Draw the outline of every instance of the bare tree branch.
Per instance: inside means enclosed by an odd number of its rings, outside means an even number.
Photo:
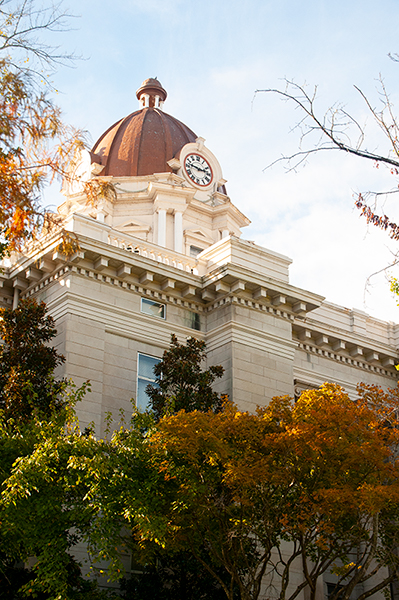
[[[291,81],[286,81],[286,90],[280,90],[275,88],[259,89],[255,91],[255,95],[262,93],[275,93],[285,100],[294,102],[295,106],[306,114],[303,118],[295,127],[301,129],[300,148],[304,139],[309,133],[317,131],[321,134],[320,140],[314,147],[299,151],[290,156],[283,156],[273,162],[264,169],[269,168],[278,162],[284,161],[289,163],[296,158],[301,157],[299,165],[312,153],[328,150],[338,150],[370,160],[388,164],[399,168],[399,158],[394,158],[362,149],[361,146],[364,141],[364,131],[358,122],[341,106],[331,106],[322,117],[318,116],[315,109],[315,104],[317,89],[315,85],[312,95],[308,94],[305,88]],[[380,113],[373,109],[362,92],[355,86],[365,100],[374,117],[393,143],[393,136],[389,135],[389,128]],[[342,136],[349,137],[346,130],[353,123],[360,132],[358,141],[353,145],[348,142],[343,141]],[[327,141],[322,141],[325,136]]]
[[[70,23],[75,16],[63,8],[62,0],[58,2],[49,0],[47,7],[39,5],[36,0],[0,0],[0,57],[7,62],[8,69],[12,69],[14,73],[23,74],[36,88],[40,88],[43,80],[51,90],[52,86],[49,77],[59,65],[73,66],[75,60],[82,59],[79,55],[61,50],[61,46],[44,41],[43,34],[47,32],[60,34],[71,30]]]
[[[393,176],[399,176],[399,121],[395,114],[394,108],[381,75],[379,81],[379,94],[382,108],[375,108],[361,89],[354,86],[365,103],[375,122],[389,144],[389,149],[386,153],[371,151],[364,147],[366,139],[363,126],[340,104],[331,105],[324,113],[320,113],[316,107],[317,93],[317,85],[309,92],[306,86],[299,85],[293,81],[285,80],[285,89],[269,88],[255,90],[254,100],[259,93],[270,93],[275,94],[285,101],[293,104],[301,113],[301,118],[290,130],[299,132],[299,150],[293,154],[281,156],[266,166],[264,171],[281,162],[287,164],[287,171],[295,170],[306,162],[311,155],[316,153],[337,150],[374,162],[377,167],[381,164],[387,166]],[[398,193],[399,184],[397,181],[394,188],[386,191],[359,193],[354,203],[368,222],[386,231],[393,240],[399,241],[399,226],[385,214],[376,214],[378,200],[382,197]],[[399,54],[389,55],[392,60],[399,62]],[[374,206],[370,205],[370,198],[374,198]],[[316,141],[312,134],[318,135]]]

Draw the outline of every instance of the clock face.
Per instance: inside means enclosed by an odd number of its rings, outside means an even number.
[[[203,187],[207,186],[212,182],[213,176],[212,170],[210,165],[203,157],[198,154],[189,154],[185,159],[184,165],[185,171],[188,176],[192,182],[199,186]]]

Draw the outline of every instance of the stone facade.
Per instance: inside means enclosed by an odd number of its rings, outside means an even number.
[[[65,226],[78,236],[80,249],[71,257],[62,256],[57,250],[60,240],[58,234],[50,235],[21,256],[14,256],[12,265],[5,268],[2,276],[1,300],[3,305],[10,305],[19,297],[33,296],[47,303],[49,311],[57,320],[57,348],[67,357],[62,374],[73,379],[78,384],[90,378],[92,391],[78,408],[83,427],[93,421],[100,432],[105,412],[131,409],[130,399],[136,397],[138,353],[160,358],[168,344],[174,332],[182,342],[191,334],[207,342],[209,364],[222,364],[226,373],[217,385],[218,391],[226,393],[243,409],[253,410],[277,395],[299,393],[302,388],[317,386],[326,381],[338,382],[354,395],[357,382],[377,383],[383,386],[394,386],[397,379],[396,371],[398,326],[374,319],[360,311],[350,310],[324,302],[321,297],[290,285],[288,281],[290,259],[233,236],[228,236],[211,245],[195,258],[125,234],[122,239],[117,230],[88,215],[73,212],[65,219]],[[164,318],[143,312],[142,298],[164,306]]]
[[[250,222],[232,203],[227,194],[221,168],[216,158],[206,147],[202,138],[196,138],[165,159],[164,172],[123,176],[108,174],[102,178],[112,184],[115,194],[92,205],[87,202],[82,182],[98,177],[106,167],[100,155],[84,152],[74,166],[75,179],[64,188],[66,199],[59,209],[66,230],[78,239],[79,249],[70,257],[59,252],[60,233],[50,233],[2,266],[0,278],[0,305],[16,307],[19,298],[32,297],[45,301],[58,327],[57,348],[67,358],[59,374],[73,379],[78,386],[89,378],[92,390],[77,408],[82,427],[94,422],[97,433],[103,433],[105,413],[131,412],[131,400],[138,397],[138,363],[140,355],[159,358],[168,346],[173,332],[182,343],[190,335],[206,341],[208,352],[208,364],[221,364],[226,372],[215,388],[226,394],[243,409],[251,411],[278,395],[298,395],[302,390],[328,381],[340,383],[351,395],[355,395],[357,382],[362,381],[388,387],[396,385],[397,373],[394,366],[398,359],[399,326],[375,319],[360,311],[348,309],[325,302],[324,298],[289,284],[289,258],[241,239],[241,229]],[[139,97],[143,111],[160,111],[161,101],[147,102],[151,95],[144,83],[141,89],[148,95]],[[191,168],[187,168],[189,156],[203,158]],[[113,146],[107,149],[107,156],[120,151]],[[206,171],[212,174],[211,180],[201,178]]]

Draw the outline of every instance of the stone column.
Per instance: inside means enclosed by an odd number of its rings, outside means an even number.
[[[14,287],[13,304],[12,309],[15,310],[18,308],[19,301],[20,291],[17,287]]]
[[[183,216],[182,212],[174,212],[174,249],[176,252],[183,253]]]
[[[164,209],[158,209],[158,245],[163,246],[161,247],[166,247],[166,210]]]

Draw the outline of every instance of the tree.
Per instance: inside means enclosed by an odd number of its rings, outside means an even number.
[[[154,368],[156,383],[147,387],[152,415],[157,422],[166,414],[171,414],[181,410],[189,412],[194,410],[205,411],[211,410],[217,412],[222,409],[224,399],[212,390],[212,385],[216,379],[222,376],[224,371],[221,366],[212,366],[206,370],[201,369],[206,357],[206,347],[205,342],[190,337],[185,344],[180,344],[176,336],[172,334],[170,348],[164,352],[162,360]],[[164,598],[184,599],[188,597],[199,600],[203,598],[218,600],[223,596],[223,590],[189,551],[170,552],[157,546],[147,553],[144,560],[145,566],[139,574],[133,576],[125,585],[125,599],[153,596]],[[140,551],[133,547],[132,552],[140,557]],[[223,578],[224,574],[220,571],[219,575]]]
[[[87,534],[95,517],[95,511],[86,495],[93,486],[92,476],[97,473],[104,442],[96,439],[92,433],[81,434],[73,409],[76,402],[80,401],[87,389],[87,384],[77,389],[70,383],[62,388],[62,409],[45,416],[35,414],[28,420],[18,420],[15,424],[0,414],[0,481],[2,492],[0,499],[0,598],[16,598],[35,597],[41,600],[52,600],[63,598],[70,600],[105,600],[106,594],[100,592],[92,581],[82,578],[79,564],[73,557],[74,546]],[[20,567],[30,557],[36,557],[32,569]],[[85,468],[88,463],[91,469]]]
[[[146,600],[150,598],[157,598],[157,600],[198,600],[224,600],[225,594],[222,588],[196,558],[189,552],[179,552],[172,554],[158,548],[151,557],[150,562],[144,565],[137,564],[137,571],[128,578],[121,581],[122,599],[127,600]],[[222,579],[227,580],[226,575],[221,568],[218,573]]]
[[[211,366],[206,370],[202,370],[202,364],[206,359],[206,343],[192,337],[188,339],[185,345],[179,343],[176,336],[172,333],[170,349],[165,351],[162,360],[153,368],[156,379],[155,385],[148,385],[146,391],[150,399],[150,406],[157,421],[166,414],[170,414],[181,410],[190,411],[197,410],[218,412],[223,407],[223,398],[213,391],[212,385],[216,379],[222,377],[224,370],[222,366]]]
[[[310,600],[315,599],[317,582],[327,572],[336,577],[332,600],[348,600],[356,585],[368,582],[359,598],[363,600],[386,587],[399,573],[397,520],[399,516],[399,388],[386,393],[374,386],[360,386],[358,399],[354,402],[336,385],[326,384],[319,389],[304,392],[296,404],[286,397],[274,399],[268,407],[259,409],[255,415],[239,411],[229,403],[222,412],[182,412],[162,418],[157,427],[147,432],[138,445],[138,430],[121,432],[113,439],[112,464],[100,496],[109,498],[112,510],[102,512],[103,518],[120,515],[142,548],[156,543],[170,551],[190,551],[214,578],[230,600],[237,585],[241,600],[256,600],[265,588],[283,600],[294,600],[302,590],[308,590]],[[220,567],[229,574],[228,583],[217,574]],[[302,579],[293,580],[293,571],[302,571]],[[207,555],[199,554],[206,547]]]
[[[20,250],[25,242],[36,238],[40,232],[54,226],[62,227],[57,216],[45,210],[40,201],[40,194],[45,184],[57,178],[71,180],[73,172],[68,166],[85,144],[84,133],[63,123],[60,110],[46,95],[49,84],[48,76],[57,65],[72,61],[76,56],[61,53],[57,47],[42,42],[40,35],[44,32],[59,32],[67,30],[67,25],[70,15],[62,9],[62,3],[49,2],[48,6],[41,6],[34,0],[0,0],[0,258],[11,251]],[[109,194],[111,187],[100,179],[82,182],[83,190],[91,201],[95,201],[98,194]],[[71,240],[64,232],[63,246],[70,251]]]
[[[46,314],[46,305],[27,298],[21,302],[16,310],[2,309],[0,316],[0,333],[3,343],[0,347],[0,484],[2,493],[0,499],[0,598],[22,598],[32,594],[41,600],[63,597],[73,600],[105,600],[105,595],[99,592],[95,584],[82,578],[79,565],[70,552],[91,526],[95,513],[85,497],[91,486],[85,479],[84,470],[85,460],[92,464],[91,476],[95,472],[96,458],[101,452],[103,441],[95,439],[91,432],[81,435],[73,408],[89,388],[87,383],[77,390],[71,382],[54,380],[54,369],[65,360],[50,344],[56,333],[53,318]],[[33,555],[37,560],[31,570],[22,565]]]
[[[341,104],[333,104],[324,114],[319,112],[317,106],[317,85],[311,90],[287,79],[285,89],[270,89],[256,90],[255,95],[261,93],[272,93],[293,104],[301,112],[301,118],[294,128],[300,135],[300,150],[289,156],[283,156],[272,163],[269,167],[281,161],[286,162],[290,169],[295,169],[307,160],[312,153],[337,150],[371,161],[378,167],[382,165],[389,169],[390,173],[395,177],[399,175],[399,121],[394,112],[394,108],[382,78],[380,76],[379,98],[380,108],[376,108],[361,90],[355,85],[379,129],[383,134],[383,141],[388,143],[387,151],[383,153],[368,150],[365,145],[366,139],[364,128]],[[378,199],[399,192],[399,186],[395,183],[391,190],[359,193],[354,203],[368,222],[386,231],[393,240],[399,240],[399,225],[387,216],[380,206],[381,214],[377,214]]]
[[[237,591],[241,600],[257,600],[263,593],[276,595],[280,600],[293,600],[306,589],[310,600],[315,600],[317,583],[324,574],[330,578],[332,600],[348,600],[356,586],[364,585],[360,600],[386,588],[399,574],[398,540],[399,492],[399,388],[385,392],[374,386],[359,386],[359,398],[353,402],[338,385],[326,384],[318,390],[305,391],[295,405],[289,397],[274,398],[270,405],[252,414],[240,411],[228,401],[221,412],[182,411],[164,417],[156,424],[151,413],[134,413],[130,426],[122,422],[108,440],[96,440],[91,433],[82,437],[74,421],[61,422],[59,418],[40,422],[37,417],[15,430],[6,421],[0,433],[0,462],[4,488],[0,506],[2,546],[12,556],[37,555],[34,590],[65,594],[68,587],[68,552],[79,539],[87,542],[91,556],[110,561],[109,575],[117,579],[124,573],[119,549],[124,546],[137,552],[148,565],[157,553],[165,551],[170,564],[173,556],[182,564],[182,556],[192,557],[212,576],[217,585],[229,600],[235,599]],[[150,579],[135,582],[135,593],[140,595]],[[160,587],[160,598],[168,591]],[[148,571],[154,579],[160,573]]]
[[[47,312],[44,302],[38,303],[33,299],[26,299],[21,301],[16,310],[6,309],[0,309],[0,336],[4,343],[0,347],[0,406],[6,419],[12,419],[16,422],[31,418],[34,409],[48,417],[56,410],[62,408],[62,399],[59,395],[64,385],[63,381],[54,381],[54,370],[66,359],[48,344],[56,335],[54,320]]]
[[[73,62],[78,56],[60,51],[59,46],[44,42],[39,35],[44,32],[65,32],[69,30],[69,23],[72,17],[63,7],[63,3],[50,1],[45,5],[38,5],[36,0],[0,0],[0,16],[2,20],[2,27],[0,33],[0,52],[6,56],[11,67],[20,72],[26,73],[29,77],[36,76],[41,80],[60,64],[67,64]]]
[[[54,383],[51,370],[62,361],[55,350],[46,345],[55,335],[54,321],[46,315],[44,306],[30,300],[23,301],[16,311],[4,310],[3,333],[6,342],[2,356],[4,377],[12,383],[4,386],[4,401],[7,407],[0,422],[0,469],[3,493],[0,508],[3,536],[1,546],[5,551],[2,560],[4,574],[15,574],[15,562],[34,554],[37,560],[33,573],[23,571],[26,582],[23,590],[45,591],[44,599],[56,593],[81,594],[79,576],[71,581],[71,573],[78,569],[71,556],[75,544],[80,540],[88,543],[89,553],[100,560],[115,557],[109,573],[119,578],[124,570],[114,551],[123,544],[137,552],[135,538],[126,538],[123,532],[124,517],[116,512],[122,497],[134,490],[121,492],[114,483],[133,466],[135,476],[150,485],[146,442],[149,431],[155,426],[153,414],[134,414],[130,430],[117,429],[110,440],[96,440],[90,431],[82,437],[70,409],[70,399],[65,397],[67,382]],[[141,576],[126,584],[125,597],[136,596],[146,590],[166,598],[190,596],[199,600],[205,597],[220,600],[221,590],[198,561],[188,552],[166,552],[154,544],[144,550],[146,568]],[[178,397],[191,401],[196,390],[203,390],[208,403],[220,400],[209,387],[217,373],[222,373],[221,368],[212,368],[204,373],[200,365],[206,346],[192,338],[186,346],[180,346],[175,338],[173,349],[177,367],[172,369],[172,359],[167,355],[165,374],[170,384],[162,389],[177,391]],[[182,386],[184,392],[172,386],[177,382],[176,373],[189,374],[190,387]],[[185,363],[195,353],[195,361],[190,370]],[[84,393],[78,390],[79,397]]]

